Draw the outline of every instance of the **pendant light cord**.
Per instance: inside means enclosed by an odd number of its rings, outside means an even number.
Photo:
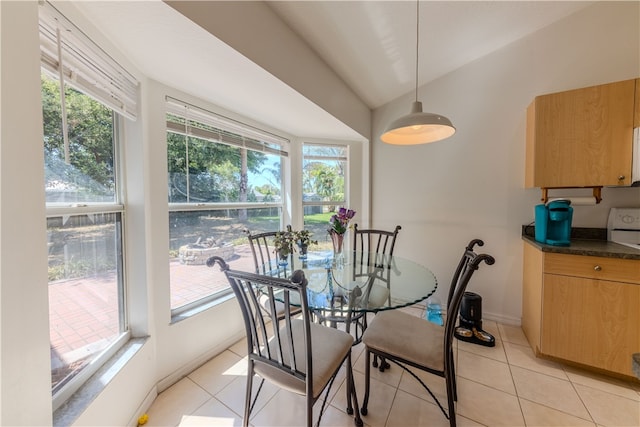
[[[415,100],[417,103],[418,99],[418,69],[419,55],[418,57],[419,49],[419,0],[417,0],[416,3],[416,68],[415,79],[416,83],[415,90]]]

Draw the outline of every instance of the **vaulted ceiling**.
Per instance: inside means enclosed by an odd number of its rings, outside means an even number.
[[[321,57],[367,106],[373,109],[415,89],[417,51],[419,55],[419,85],[425,84],[565,17],[592,3],[579,1],[424,1],[420,3],[419,23],[420,43],[416,52],[416,2],[412,1],[268,1],[268,6]],[[347,139],[357,137],[356,133],[270,74],[162,1],[77,1],[75,6],[146,75],[155,80],[295,135]]]

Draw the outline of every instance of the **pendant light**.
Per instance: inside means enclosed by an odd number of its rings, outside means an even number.
[[[416,10],[416,76],[415,99],[409,114],[392,121],[381,136],[381,140],[386,143],[396,145],[411,145],[424,144],[441,140],[449,137],[454,134],[456,130],[448,118],[434,113],[424,113],[422,110],[422,103],[418,101],[418,57],[419,35],[419,0],[418,0]]]

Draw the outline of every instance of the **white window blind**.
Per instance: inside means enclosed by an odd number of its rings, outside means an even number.
[[[280,136],[206,110],[167,96],[167,131],[199,138],[232,146],[241,147],[256,151],[278,155],[284,157],[288,157],[288,150],[289,140]]]
[[[41,63],[44,68],[57,76],[61,75],[65,82],[92,97],[122,115],[135,121],[137,115],[138,81],[112,58],[91,40],[78,28],[47,2],[43,2],[40,7],[39,18],[41,57]]]

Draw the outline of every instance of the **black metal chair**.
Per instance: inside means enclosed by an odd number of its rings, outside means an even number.
[[[368,254],[363,261],[363,265],[370,265],[381,264],[388,261],[389,258],[393,256],[397,235],[401,229],[401,225],[397,225],[393,231],[370,229],[358,229],[358,225],[354,223],[353,230],[354,241],[353,248],[353,253]]]
[[[496,261],[492,256],[485,254],[477,254],[472,250],[476,244],[483,246],[482,240],[474,239],[467,246],[452,279],[445,326],[436,325],[422,318],[397,310],[380,312],[371,322],[364,334],[366,364],[365,371],[365,394],[362,407],[362,414],[366,416],[370,389],[370,355],[374,354],[399,366],[419,381],[436,402],[449,422],[451,427],[455,427],[456,422],[454,401],[457,401],[457,390],[452,346],[456,321],[463,295],[472,276],[482,262],[491,265]],[[410,368],[424,371],[445,378],[448,404],[448,412],[443,407],[430,389]]]
[[[355,426],[362,426],[351,365],[351,350],[353,338],[349,333],[311,322],[307,299],[307,281],[303,272],[299,269],[293,273],[290,279],[286,279],[246,272],[231,270],[221,257],[212,257],[207,262],[208,267],[219,264],[226,275],[239,303],[245,325],[248,349],[248,368],[243,425],[247,427],[253,407],[265,380],[273,383],[282,388],[306,397],[306,426],[311,427],[313,423],[313,407],[317,400],[324,396],[318,419],[319,425],[331,387],[340,368],[345,364],[347,385],[347,412],[354,415]],[[300,301],[302,308],[301,316],[293,317],[289,308],[294,300]],[[275,314],[275,299],[283,302],[285,307],[283,319],[279,320]],[[261,382],[252,401],[253,378],[255,374],[261,377]],[[265,309],[259,298],[265,291],[269,297],[270,310]]]
[[[289,253],[286,266],[280,266],[280,255],[274,243],[277,234],[283,232],[277,231],[265,232],[257,234],[253,234],[247,229],[245,229],[254,260],[255,272],[261,274],[279,277],[285,277],[294,270],[294,256],[293,245],[289,249]],[[291,227],[287,226],[287,232],[291,232]]]
[[[401,229],[400,225],[396,226],[393,231],[374,229],[358,229],[358,224],[353,225],[353,279],[364,278],[374,273],[376,278],[370,282],[369,286],[365,289],[363,299],[369,309],[374,310],[382,305],[385,299],[389,301],[391,297],[390,276],[394,250],[398,234]],[[362,317],[356,318],[355,332],[357,341],[361,339],[358,335],[358,331],[364,332],[367,327],[367,317],[365,313]],[[373,366],[378,367],[377,356],[374,356]]]
[[[354,223],[353,232],[354,239],[353,248],[354,261],[353,264],[353,276],[354,280],[360,277],[369,275],[373,271],[377,269],[379,271],[376,282],[383,282],[388,289],[387,298],[390,298],[390,270],[392,266],[393,255],[396,241],[398,234],[401,229],[400,225],[396,226],[393,231],[370,229],[358,229],[358,225]],[[375,302],[371,300],[371,305]]]
[[[270,276],[286,278],[294,269],[294,262],[293,247],[290,247],[288,259],[286,266],[281,266],[279,254],[274,243],[276,235],[281,232],[276,231],[253,234],[248,230],[245,230],[253,256],[255,269],[255,273]],[[275,301],[275,308],[278,319],[284,318],[284,307],[283,303],[279,301]],[[270,309],[271,305],[267,296],[264,293],[261,297],[261,301],[266,309]],[[301,310],[299,306],[291,306],[290,309],[293,315],[299,314]],[[291,227],[287,225],[287,232],[291,232]]]

